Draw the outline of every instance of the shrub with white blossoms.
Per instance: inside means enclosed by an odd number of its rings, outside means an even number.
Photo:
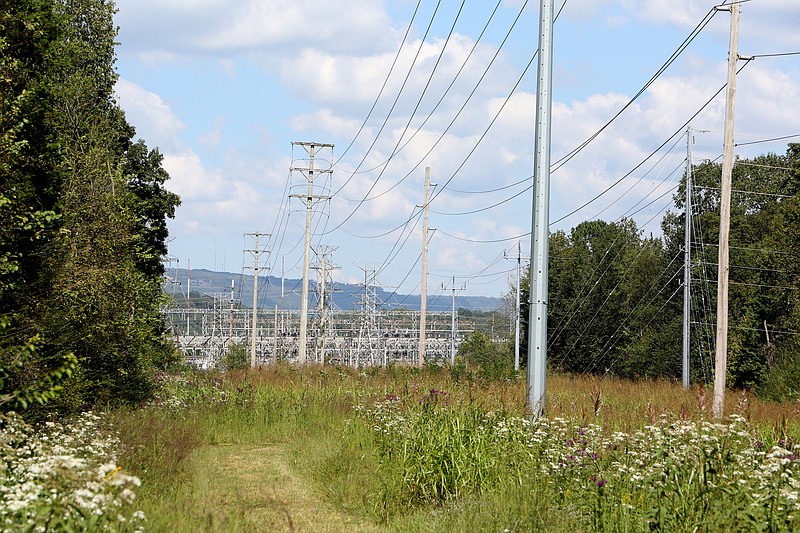
[[[140,485],[139,479],[124,473],[116,463],[119,441],[96,414],[86,413],[62,423],[48,422],[38,429],[34,429],[14,413],[0,414],[0,529],[4,532],[61,530],[84,531],[119,530],[123,524],[126,529],[141,530],[146,517],[140,512],[133,512],[134,489]]]
[[[423,409],[394,397],[368,408],[357,408],[355,413],[371,427],[386,473],[397,477],[386,486],[400,485],[400,502],[413,505],[445,500],[470,492],[483,492],[502,479],[511,479],[527,486],[547,487],[554,498],[551,504],[579,517],[595,530],[693,531],[698,530],[800,531],[800,445],[787,438],[780,439],[771,449],[758,440],[744,418],[733,415],[727,424],[664,418],[633,433],[609,432],[604,427],[560,418],[529,420],[492,412],[478,416],[470,409]],[[410,495],[425,496],[409,502]]]

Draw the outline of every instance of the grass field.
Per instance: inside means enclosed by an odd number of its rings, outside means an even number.
[[[215,374],[187,373],[164,375],[160,398],[147,408],[110,414],[124,448],[118,462],[143,481],[134,505],[147,516],[147,531],[800,531],[800,480],[798,404],[766,404],[745,393],[728,392],[725,423],[711,423],[711,391],[699,386],[687,391],[675,383],[626,381],[553,375],[548,378],[547,417],[532,424],[525,416],[525,381],[489,382],[453,378],[446,369],[395,368],[358,371],[343,368],[278,366],[239,373]]]
[[[725,420],[710,421],[710,391],[699,385],[688,391],[671,382],[640,382],[553,375],[548,380],[547,416],[532,422],[525,414],[525,383],[521,380],[491,381],[443,368],[395,368],[360,371],[347,368],[281,365],[236,373],[177,372],[161,375],[158,397],[139,409],[89,413],[32,427],[12,413],[0,415],[0,527],[4,531],[353,531],[359,532],[410,531],[800,531],[799,403],[767,404],[745,393],[728,391]]]

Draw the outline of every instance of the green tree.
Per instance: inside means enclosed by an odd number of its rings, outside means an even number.
[[[513,350],[509,342],[496,343],[484,334],[476,330],[461,342],[459,346],[457,357],[466,364],[467,368],[477,370],[480,377],[487,379],[502,379],[511,377],[514,371],[513,364]]]
[[[4,358],[2,392],[25,390],[38,381],[47,385],[61,369],[72,352],[78,358],[75,372],[62,384],[67,391],[56,406],[71,411],[99,403],[136,403],[149,395],[152,368],[170,360],[175,351],[164,338],[164,325],[159,313],[161,264],[167,236],[166,219],[173,216],[179,199],[163,187],[168,177],[161,165],[161,156],[142,142],[131,142],[135,132],[114,99],[114,3],[101,0],[20,0],[4,6],[0,41],[2,78],[0,161],[3,177],[0,193],[0,221],[4,238],[0,250],[0,314],[3,318],[5,354],[17,354],[17,358]]]
[[[774,367],[793,368],[782,363],[796,356],[798,323],[798,247],[800,241],[795,224],[799,221],[797,195],[800,184],[798,145],[790,144],[785,155],[767,154],[750,159],[737,159],[734,168],[730,235],[728,385],[739,388],[758,388],[769,380]],[[716,321],[716,291],[719,224],[719,182],[722,168],[717,164],[705,163],[694,168],[693,213],[693,292],[703,298],[703,313],[693,327],[695,340],[692,355],[692,368],[703,368],[702,376],[692,373],[695,378],[711,379],[711,362],[713,358],[714,325]],[[683,214],[665,217],[663,225],[668,247],[675,248],[683,231]],[[675,196],[676,208],[683,210],[684,186],[684,182]]]

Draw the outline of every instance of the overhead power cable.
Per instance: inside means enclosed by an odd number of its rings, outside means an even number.
[[[753,141],[739,143],[735,143],[734,146],[742,146],[769,142],[793,138],[800,137],[800,133],[796,134],[788,135],[777,137]]]
[[[447,133],[461,114],[480,86],[503,47],[524,10],[527,0],[525,2],[520,10],[502,42],[501,43],[483,73],[462,105],[456,113],[448,125],[426,153],[420,160],[400,181],[401,182],[408,178],[423,162],[433,151],[438,144],[442,141]],[[337,227],[330,230],[332,232],[344,225],[355,213],[367,199],[369,194],[374,188],[376,181],[372,186],[367,194],[358,204],[354,209]],[[352,177],[351,177],[333,194],[337,194],[345,187]],[[533,61],[533,58],[523,73],[523,77]],[[363,164],[363,159],[356,170]],[[519,83],[519,80],[514,87],[515,90]],[[536,57],[536,53],[534,53],[534,58]],[[482,135],[481,140],[484,139]],[[370,150],[373,149],[371,145]],[[511,97],[509,96],[506,101]]]
[[[338,194],[341,190],[345,188],[350,181],[364,163],[369,153],[374,147],[377,141],[388,122],[412,73],[420,54],[428,34],[430,31],[441,3],[441,0],[439,0],[429,22],[424,35],[421,40],[411,65],[391,106],[372,142],[359,163],[355,170],[339,189],[333,192],[332,196]]]
[[[594,197],[575,209],[555,220],[550,222],[550,226],[556,224],[577,213],[603,196],[629,176],[663,148],[677,135],[682,133],[687,125],[699,115],[726,87],[727,82],[713,95],[707,100],[705,104],[687,120],[666,140],[648,155],[645,159],[624,175]],[[746,62],[737,70],[737,74],[743,70],[750,62]]]
[[[713,18],[717,11],[713,7],[703,18],[678,47],[656,72],[632,98],[608,121],[604,125],[575,148],[563,156],[551,166],[551,173],[556,171],[574,157],[596,138],[615,120],[639,98],[655,81],[659,77],[670,67]]]
[[[756,54],[749,57],[755,58],[772,57],[792,56],[796,55],[800,55],[800,51],[797,51],[793,52],[776,53],[766,54]]]
[[[471,239],[463,237],[459,237],[446,232],[438,227],[437,231],[453,239],[465,242],[478,243],[485,244],[496,243],[514,241],[522,239],[530,236],[532,232],[528,232],[520,235],[505,238],[489,240],[483,240]]]
[[[409,116],[402,133],[399,137],[392,150],[387,161],[383,166],[364,197],[359,201],[352,214],[345,219],[341,224],[342,225],[348,220],[363,203],[379,197],[387,193],[401,182],[395,184],[387,190],[372,197],[369,196],[383,176],[387,168],[389,163],[400,151],[400,145],[412,122],[432,81],[443,56],[446,50],[462,12],[466,0],[462,0],[461,4],[448,34],[427,80],[412,111]]]
[[[404,45],[407,39],[421,4],[423,0],[418,1],[399,47],[388,72],[378,93],[374,100],[370,109],[355,135],[343,152],[333,165],[334,166],[343,159],[355,142],[365,127],[368,121],[375,109],[386,87],[400,56]]]
[[[420,125],[416,129],[411,135],[394,154],[401,152],[422,129],[433,116],[436,111],[444,100],[460,76],[476,50],[495,15],[503,0],[498,0],[484,27],[476,39],[470,51],[467,55],[456,73],[451,80],[449,85],[444,91],[437,102]],[[387,164],[393,156],[390,156],[390,158],[370,169],[360,171],[360,173],[364,173],[373,171]],[[384,194],[389,191],[385,191],[372,198],[374,198]],[[401,138],[405,136],[405,130],[404,133]],[[403,179],[409,176],[407,174]],[[351,171],[344,171],[349,173]]]

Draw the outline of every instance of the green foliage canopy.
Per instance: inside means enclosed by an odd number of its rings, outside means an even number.
[[[170,361],[175,351],[164,338],[164,325],[160,316],[162,257],[166,252],[167,218],[173,217],[180,199],[163,187],[168,179],[158,150],[149,150],[142,139],[134,142],[135,131],[114,99],[116,29],[113,23],[114,4],[103,0],[4,0],[0,24],[0,174],[0,317],[3,329],[0,345],[0,396],[8,407],[17,399],[51,400],[50,407],[69,412],[99,403],[136,403],[149,396],[151,370]]]

